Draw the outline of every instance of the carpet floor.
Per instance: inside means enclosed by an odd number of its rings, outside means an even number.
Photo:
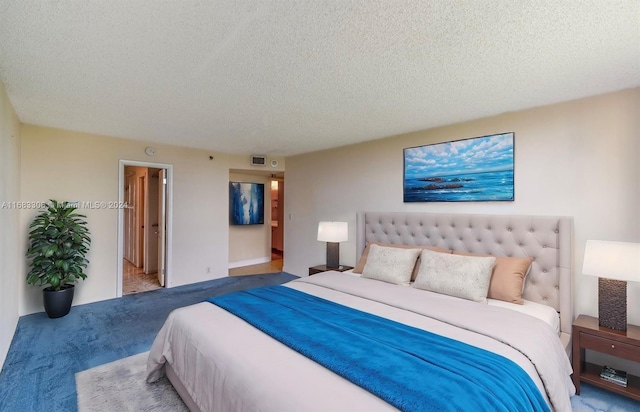
[[[6,360],[0,375],[0,411],[25,412],[48,411],[65,412],[78,410],[78,394],[76,390],[76,375],[81,382],[85,377],[84,371],[93,373],[92,379],[106,380],[113,371],[121,378],[138,380],[136,374],[144,373],[144,363],[135,361],[141,357],[133,356],[149,350],[152,342],[167,316],[173,309],[200,302],[209,297],[259,286],[281,284],[296,277],[283,272],[278,274],[259,275],[219,279],[197,284],[126,296],[122,298],[73,307],[70,314],[61,319],[50,319],[43,313],[21,317]],[[583,383],[581,395],[572,397],[572,409],[577,412],[613,412],[640,411],[640,403]],[[102,385],[102,394],[91,393],[86,396],[98,396],[101,402],[120,402],[118,397],[109,395],[109,391],[118,391],[117,385]],[[145,395],[151,404],[157,395],[150,393]],[[116,408],[120,410],[145,410],[141,409]],[[115,369],[105,364],[113,362]],[[156,411],[171,410],[160,407]]]
[[[277,274],[258,275],[218,279],[201,283],[167,289],[162,289],[84,305],[74,306],[68,316],[57,319],[49,319],[44,312],[21,317],[0,376],[0,411],[25,412],[48,411],[64,412],[77,410],[77,398],[74,374],[78,372],[149,350],[154,339],[169,313],[174,309],[200,302],[211,296],[267,285],[281,284],[297,277],[281,271]]]

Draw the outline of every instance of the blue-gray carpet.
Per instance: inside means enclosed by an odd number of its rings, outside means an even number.
[[[281,284],[297,277],[283,272],[278,274],[232,277],[179,287],[126,296],[122,298],[73,307],[69,316],[57,319],[50,319],[43,313],[21,317],[6,360],[0,375],[0,411],[24,412],[47,411],[77,411],[77,398],[74,374],[90,368],[147,351],[170,311],[176,308],[200,302],[207,298],[225,293],[266,285]],[[572,408],[578,412],[609,412],[640,411],[640,403],[602,390],[583,383],[581,395],[572,397]]]
[[[200,302],[211,296],[260,286],[280,284],[298,278],[285,272],[275,274],[231,277],[168,289],[162,288],[157,290],[84,305],[74,306],[69,314],[63,318],[49,319],[44,312],[21,317],[0,376],[0,411],[24,412],[48,411],[63,412],[77,410],[74,373],[149,350],[154,339],[169,313],[174,309]]]

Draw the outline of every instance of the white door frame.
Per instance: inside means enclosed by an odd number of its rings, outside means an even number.
[[[173,166],[169,164],[156,163],[126,160],[119,160],[118,196],[119,206],[125,202],[124,195],[124,174],[125,166],[133,166],[165,169],[167,173],[166,225],[166,249],[167,253],[166,258],[165,285],[166,289],[172,287],[172,282],[171,278],[172,270],[172,204],[173,182]],[[117,284],[116,297],[122,297],[123,279],[124,214],[124,208],[118,208],[117,267]]]

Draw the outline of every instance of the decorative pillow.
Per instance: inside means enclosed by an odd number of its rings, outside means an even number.
[[[523,304],[522,292],[525,278],[533,261],[532,257],[514,257],[492,256],[496,258],[496,262],[491,279],[487,298],[491,298],[517,304]],[[473,254],[465,252],[453,251],[454,255],[485,257],[490,255]]]
[[[451,254],[449,253],[453,252],[450,250],[432,246],[404,245],[392,244],[385,243],[372,241],[367,243],[362,255],[352,273],[357,273],[361,274],[366,263],[371,245],[377,245],[385,247],[389,247],[407,249],[426,249],[438,252]],[[412,272],[411,281],[414,281],[417,275],[420,261],[419,256],[417,262]]]
[[[410,281],[412,272],[420,253],[420,249],[411,249],[384,247],[373,244],[370,249],[367,261],[362,272],[362,277],[374,279],[396,284],[407,285],[408,287]]]
[[[412,287],[414,287],[482,303],[486,302],[492,271],[496,261],[495,257],[474,257],[440,253],[422,249],[421,256],[421,262],[418,275]]]

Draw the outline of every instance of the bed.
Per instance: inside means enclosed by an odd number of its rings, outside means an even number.
[[[549,322],[496,303],[484,304],[414,287],[398,285],[354,274],[327,272],[283,284],[284,289],[301,292],[457,342],[499,355],[518,365],[532,381],[550,410],[571,411],[569,398],[575,391],[570,379],[571,369],[569,358],[572,319],[571,256],[572,219],[567,217],[358,212],[356,246],[359,262],[371,244],[427,246],[468,254],[533,258],[521,292],[526,305],[515,305],[522,309],[533,305],[557,313],[556,330]],[[204,302],[172,312],[153,343],[147,366],[147,381],[152,382],[166,374],[191,411],[398,411],[396,406],[275,339],[220,306]],[[370,246],[372,252],[379,253],[377,246]],[[420,252],[425,259],[431,256],[428,252]]]

